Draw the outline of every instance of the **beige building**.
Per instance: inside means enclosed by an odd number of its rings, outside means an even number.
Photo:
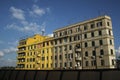
[[[85,21],[71,25],[58,29],[53,32],[54,34],[54,43],[53,60],[53,68],[56,69],[91,69],[95,69],[115,68],[115,56],[114,43],[114,39],[112,29],[112,25],[111,18],[108,16],[101,16],[99,17]]]

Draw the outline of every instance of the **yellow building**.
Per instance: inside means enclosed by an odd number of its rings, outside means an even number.
[[[42,41],[37,44],[36,45],[37,52],[36,65],[36,69],[39,70],[51,70],[52,68],[52,53],[53,49],[52,51],[53,47],[52,44],[53,46],[53,38],[49,37],[45,37],[44,41]]]
[[[43,64],[45,65],[44,68],[45,70],[47,65],[50,70],[52,66],[51,67],[52,63],[52,60],[50,60],[52,58],[48,58],[51,56],[48,57],[48,55],[52,55],[52,53],[50,52],[50,53],[46,51],[51,51],[52,50],[49,50],[51,46],[49,45],[48,47],[48,43],[46,43],[46,38],[47,38],[49,37],[38,35],[40,34],[37,34],[31,37],[29,37],[25,39],[20,40],[19,43],[18,48],[18,50],[17,54],[18,52],[17,61],[18,59],[17,64],[17,68],[15,69],[26,69],[33,70],[37,69],[41,67],[42,66],[37,64],[39,63],[40,61],[43,66]],[[40,44],[41,42],[43,47],[40,48],[39,46],[39,42]],[[39,55],[41,55],[42,57],[39,57]],[[43,57],[45,58],[45,60],[43,60]],[[41,54],[44,54],[44,56],[43,56]],[[47,42],[49,42],[48,40],[50,39],[48,39]],[[50,61],[49,63],[49,59]],[[47,54],[48,53],[50,54]]]

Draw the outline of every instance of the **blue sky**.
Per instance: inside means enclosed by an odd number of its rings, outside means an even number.
[[[120,1],[118,0],[1,0],[0,5],[0,66],[15,66],[16,62],[16,50],[17,44],[20,39],[24,37],[33,35],[37,33],[41,34],[40,33],[42,28],[45,28],[45,34],[47,35],[51,35],[54,30],[58,28],[66,26],[74,23],[79,22],[93,18],[97,17],[98,16],[106,14],[110,16],[111,16],[112,20],[114,37],[115,39],[115,45],[116,53],[119,54],[120,54],[120,36],[119,38],[120,30],[120,9],[119,11],[120,5]]]

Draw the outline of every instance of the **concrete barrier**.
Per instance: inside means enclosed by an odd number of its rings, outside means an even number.
[[[103,69],[99,70],[0,70],[0,80],[120,80],[120,70],[116,69]]]

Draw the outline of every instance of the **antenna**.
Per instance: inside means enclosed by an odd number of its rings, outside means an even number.
[[[42,32],[41,30],[43,37],[45,33],[45,28],[42,28]]]
[[[45,23],[43,23],[41,27],[41,33],[44,37],[45,33]]]

